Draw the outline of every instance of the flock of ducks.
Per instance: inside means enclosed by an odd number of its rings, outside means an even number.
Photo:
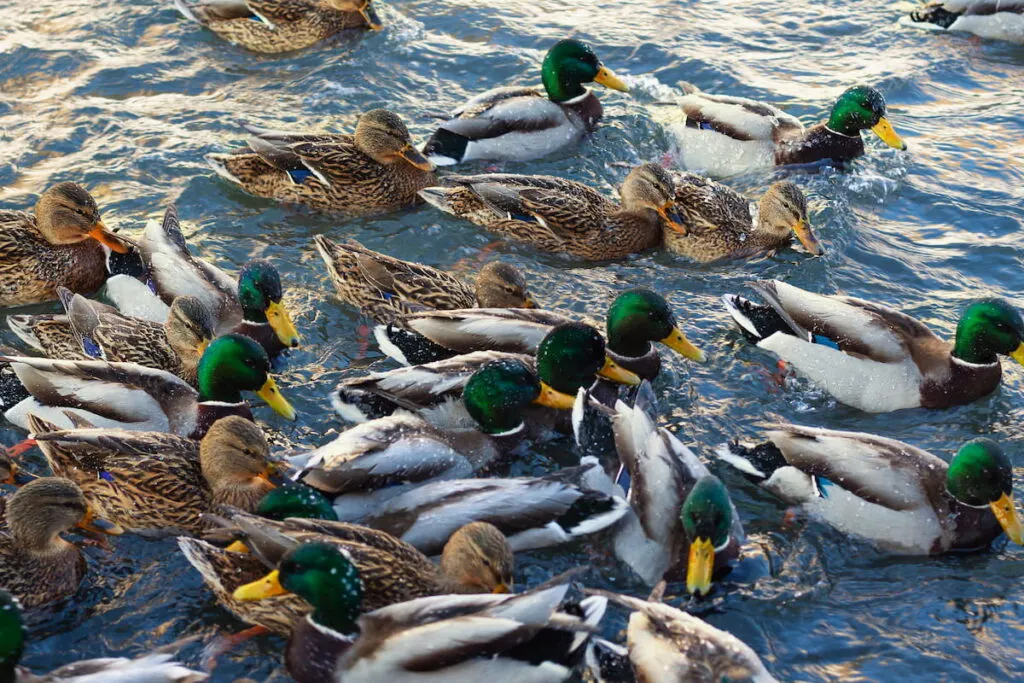
[[[663,296],[643,288],[624,290],[610,303],[602,326],[539,308],[522,273],[506,263],[490,263],[469,283],[447,272],[318,235],[314,242],[341,300],[373,319],[379,348],[399,367],[345,378],[330,397],[339,415],[355,425],[316,450],[275,458],[245,399],[252,392],[287,420],[297,416],[273,377],[275,359],[301,343],[277,269],[267,260],[250,261],[234,276],[190,253],[173,207],[135,239],[108,230],[90,193],[66,181],[44,191],[32,212],[0,211],[0,307],[59,300],[62,313],[7,316],[8,324],[33,355],[4,355],[0,397],[5,417],[31,435],[0,458],[0,480],[20,487],[0,501],[0,667],[4,680],[198,681],[207,678],[163,653],[77,663],[40,679],[17,666],[26,641],[21,612],[74,596],[88,569],[83,554],[61,534],[179,534],[178,546],[224,607],[247,624],[288,638],[284,664],[296,681],[561,681],[583,667],[594,680],[775,680],[752,650],[734,637],[660,601],[666,582],[683,581],[689,594],[706,595],[745,553],[742,522],[723,482],[659,422],[654,388],[665,350],[704,363]],[[419,149],[399,116],[383,109],[363,113],[352,135],[249,129],[246,149],[208,157],[215,172],[255,195],[354,216],[400,210],[423,202],[508,239],[586,260],[606,261],[660,246],[698,262],[744,258],[783,248],[795,237],[812,256],[824,251],[808,223],[806,197],[792,181],[777,182],[753,208],[746,198],[701,174],[669,172],[654,162],[631,169],[615,199],[571,179],[513,174],[444,175],[436,167],[476,160],[526,161],[573,148],[597,126],[603,111],[590,82],[621,92],[628,88],[579,40],[552,45],[541,66],[542,88],[503,87],[480,94],[455,111]],[[1002,532],[1022,544],[1009,458],[991,439],[971,439],[948,462],[906,443],[874,435],[779,424],[758,443],[723,445],[714,455],[766,490],[833,526],[897,553],[925,555],[987,548]],[[1005,300],[985,299],[967,306],[950,343],[919,321],[878,303],[808,292],[781,281],[754,285],[757,300],[727,294],[723,304],[744,334],[847,405],[869,412],[957,406],[990,394],[1001,383],[1000,355],[1024,363],[1024,320]],[[872,131],[891,148],[907,149],[887,119],[882,93],[863,85],[845,90],[822,123],[809,127],[772,105],[683,87],[677,128],[683,165],[719,175],[742,168],[852,160],[866,152],[860,131]],[[224,38],[252,50],[273,53],[306,48],[344,29],[382,27],[373,0],[175,0],[183,14]],[[518,595],[513,593],[514,553],[612,533],[614,554],[653,590],[648,600],[586,588],[572,572]],[[572,435],[580,463],[540,477],[500,478],[496,470],[524,447],[560,434]],[[1020,18],[1022,4],[946,1],[914,13],[912,21],[981,32],[986,20]],[[594,635],[610,602],[631,610],[625,647]],[[14,460],[34,446],[42,450],[53,476],[29,475]],[[103,286],[107,303],[87,298]]]

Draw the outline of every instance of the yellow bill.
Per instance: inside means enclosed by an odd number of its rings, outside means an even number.
[[[793,227],[793,231],[800,242],[808,252],[816,256],[820,256],[824,253],[824,249],[812,231],[809,224],[806,221],[800,220]]]
[[[889,121],[884,117],[880,117],[879,121],[872,127],[872,131],[884,142],[891,147],[896,149],[903,150],[907,150],[907,145],[895,131]]]
[[[1023,365],[1024,365],[1024,341],[1010,354],[1014,360]]]
[[[522,308],[527,309],[534,309],[538,308],[538,307],[535,301],[531,296],[527,295],[522,305]]]
[[[242,601],[256,601],[268,598],[289,594],[289,592],[281,585],[279,571],[274,570],[262,578],[245,585],[241,586],[234,591],[232,596],[235,600]]]
[[[989,504],[995,516],[1008,537],[1015,543],[1019,545],[1024,545],[1024,532],[1020,517],[1015,507],[1012,495],[1004,493],[998,500]]]
[[[710,591],[714,566],[714,549],[710,540],[706,538],[699,538],[692,542],[690,546],[686,579],[688,593],[705,595]]]
[[[270,302],[265,311],[268,322],[282,344],[286,347],[297,347],[300,341],[300,337],[288,311],[282,302]]]
[[[225,549],[226,551],[240,553],[244,553],[248,554],[250,550],[247,545],[240,541],[236,540],[229,545]]]
[[[541,382],[541,395],[533,401],[536,404],[556,409],[571,410],[575,402],[575,396],[563,393],[553,388],[544,382]]]
[[[410,144],[398,151],[398,155],[417,169],[425,171],[431,171],[435,169],[435,165],[430,161],[418,150]]]
[[[501,581],[492,591],[493,594],[507,594],[512,592],[512,587]]]
[[[383,23],[372,4],[370,0],[367,0],[358,11],[365,21],[371,30],[379,30],[383,28]]]
[[[622,367],[610,358],[606,356],[604,365],[598,374],[605,378],[618,383],[633,386],[639,385],[642,381],[640,377],[634,373]]]
[[[628,92],[630,88],[610,70],[602,65],[594,79],[595,82],[608,88],[622,92]]]
[[[120,237],[109,230],[101,220],[94,224],[88,234],[92,238],[116,252],[124,254],[129,252],[130,248],[129,244]]]
[[[286,419],[291,420],[296,420],[296,412],[290,404],[279,391],[275,381],[272,377],[268,377],[261,389],[255,393],[266,402],[273,410]]]
[[[688,359],[703,363],[705,360],[705,356],[702,351],[693,345],[676,326],[668,336],[659,341]]]

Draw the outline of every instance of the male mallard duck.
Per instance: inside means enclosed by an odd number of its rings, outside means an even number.
[[[371,0],[196,0],[174,0],[176,8],[187,18],[202,25],[228,41],[255,52],[276,53],[298,50],[309,47],[346,29],[358,28],[381,29],[382,25]]]
[[[436,182],[434,167],[413,145],[407,127],[396,114],[383,109],[375,109],[361,115],[354,134],[301,133],[295,134],[246,126],[249,133],[248,150],[206,156],[215,172],[253,195],[290,203],[305,204],[317,209],[343,212],[350,215],[393,211],[418,203],[417,192]]]
[[[451,114],[452,118],[441,125],[424,146],[424,154],[438,165],[448,165],[475,160],[529,161],[573,147],[586,135],[594,130],[604,111],[596,95],[582,84],[593,82],[627,93],[628,87],[600,62],[590,47],[576,40],[559,40],[545,56],[541,72],[544,91],[533,87],[501,87],[479,94]]]
[[[18,666],[26,646],[25,638],[27,633],[20,603],[5,591],[0,590],[0,631],[4,636],[0,643],[0,679],[8,683],[89,683],[102,680],[117,683],[196,683],[209,679],[207,674],[191,670],[177,662],[168,654],[147,654],[134,659],[120,658],[106,658],[80,661],[57,669],[42,676],[33,675],[26,669]]]
[[[344,244],[333,242],[321,234],[314,238],[319,253],[323,259],[340,298],[380,323],[388,323],[398,315],[424,310],[446,310],[476,307],[517,308],[534,308],[524,277],[515,266],[496,261],[486,264],[480,271],[474,287],[451,274],[428,266],[400,260],[366,248],[352,240]]]
[[[674,210],[674,190],[672,176],[658,164],[646,163],[632,170],[620,188],[621,204],[617,204],[600,193],[576,181],[548,176],[500,174],[443,177],[444,185],[420,190],[420,196],[435,207],[513,240],[526,242],[543,251],[565,253],[587,260],[604,260],[617,259],[661,245],[663,227],[679,230],[683,229]]]
[[[1013,499],[1011,462],[998,445],[989,439],[975,439],[962,446],[948,465],[938,457],[908,444],[869,434],[819,429],[786,424],[773,426],[765,443],[750,447],[730,443],[717,451],[718,457],[787,502],[803,507],[807,512],[843,532],[868,539],[884,549],[906,554],[922,555],[987,548],[1004,530],[1013,542],[1024,545],[1024,533]]]
[[[70,181],[51,186],[38,199],[34,213],[10,210],[0,210],[0,305],[5,307],[56,300],[56,286],[63,286],[75,292],[90,293],[100,288],[108,276],[106,257],[110,250],[127,254],[130,245],[103,225],[95,200],[83,187]]]
[[[827,121],[806,129],[798,119],[770,105],[744,98],[706,94],[687,84],[688,93],[678,101],[686,117],[685,126],[674,126],[679,137],[681,166],[691,170],[700,170],[716,176],[728,175],[754,168],[788,164],[805,164],[829,159],[838,162],[851,160],[865,154],[860,130],[870,129],[891,147],[905,151],[906,145],[893,129],[886,117],[886,103],[881,93],[872,87],[860,86],[849,88],[838,98]]]
[[[198,364],[198,390],[171,373],[131,363],[110,363],[102,361],[66,361],[29,357],[0,357],[0,362],[10,363],[18,379],[30,395],[6,411],[5,418],[24,429],[28,429],[28,414],[33,413],[64,428],[74,427],[67,414],[73,414],[98,427],[163,432],[199,439],[217,419],[233,414],[252,419],[252,415],[241,395],[241,391],[254,391],[285,419],[294,420],[295,411],[279,391],[273,378],[269,376],[270,362],[261,346],[248,337],[233,334],[219,337],[206,348]]]
[[[631,408],[621,401],[616,404],[613,425],[616,446],[623,468],[629,477],[628,496],[633,512],[617,533],[614,544],[617,556],[625,562],[649,585],[656,585],[667,574],[676,575],[684,564],[688,592],[708,594],[713,576],[727,573],[738,558],[745,538],[740,520],[726,488],[689,449],[667,430],[656,426],[656,408],[650,385],[645,383],[637,395],[636,403]]]
[[[116,309],[73,293],[61,287],[57,291],[66,310],[65,314],[17,315],[7,317],[8,326],[28,345],[51,359],[70,360],[100,359],[115,362],[130,362],[157,369],[167,370],[194,385],[199,358],[215,334],[212,316],[199,299],[189,296],[177,297],[172,304],[166,322],[162,324],[142,318],[124,316]]]
[[[488,352],[476,352],[429,364],[401,368],[342,381],[335,391],[332,400],[337,411],[343,418],[358,421],[391,413],[398,409],[414,410],[434,424],[466,424],[460,413],[451,413],[461,407],[458,399],[477,370],[498,356],[533,366],[536,380],[523,386],[539,385],[542,393],[537,403],[551,408],[567,409],[572,407],[576,392],[581,386],[591,386],[599,375],[624,384],[636,385],[641,381],[638,376],[621,368],[606,355],[604,341],[598,331],[586,324],[573,322],[552,327],[538,345],[536,357]],[[489,394],[504,393],[507,384],[486,384],[478,377],[474,387],[479,389],[486,402]],[[464,404],[471,417],[477,400],[471,400]],[[486,407],[483,412],[490,412],[492,408]]]
[[[235,595],[238,588],[254,583],[272,590],[280,570],[267,574],[268,565],[276,569],[286,552],[305,543],[325,543],[345,551],[360,573],[364,584],[364,608],[368,610],[419,597],[447,593],[510,592],[512,582],[513,556],[504,537],[494,527],[482,523],[470,525],[460,530],[447,542],[438,567],[413,547],[383,532],[348,523],[293,518],[280,522],[230,510],[226,520],[217,520],[226,528],[233,530],[253,553],[242,553],[217,548],[202,540],[179,537],[179,546],[224,607],[244,621],[263,626],[274,632],[287,635],[295,623],[311,610],[308,603],[292,595],[280,594],[273,599],[254,602],[238,600]]]
[[[941,0],[936,2],[930,2],[921,8],[910,13],[909,18],[911,22],[936,30],[964,31],[984,38],[1005,40],[1024,44],[1024,0]]]
[[[554,326],[571,321],[569,317],[556,313],[539,310],[484,309],[426,312],[402,317],[400,323],[433,343],[460,354],[480,349],[526,354],[536,354],[539,344]],[[618,365],[646,379],[654,379],[660,370],[661,360],[652,342],[660,342],[687,358],[699,362],[704,362],[704,354],[689,342],[678,326],[677,319],[664,297],[648,289],[637,288],[624,291],[613,300],[606,315],[607,356]],[[376,328],[375,335],[383,351],[403,364],[405,347],[417,342],[390,325]]]
[[[851,297],[818,295],[779,281],[767,281],[752,285],[768,304],[756,304],[733,294],[722,297],[728,310],[744,332],[762,348],[772,351],[843,403],[868,412],[883,412],[915,407],[944,408],[968,403],[991,393],[1000,385],[1001,369],[997,354],[1007,355],[1024,365],[1024,323],[1018,311],[1002,299],[983,299],[968,306],[960,317],[954,343],[944,342],[920,321],[885,306]]]
[[[695,681],[750,681],[754,683],[778,683],[751,648],[730,633],[717,629],[699,618],[663,603],[654,597],[664,589],[661,585],[649,601],[592,588],[584,590],[587,594],[599,596],[632,610],[627,627],[627,650],[622,655],[627,656],[636,680],[646,683],[689,683]],[[603,650],[614,657],[622,651],[619,646],[595,638],[587,650],[587,661],[592,671],[598,668],[599,651]]]
[[[12,594],[28,609],[61,600],[75,593],[85,574],[86,562],[79,549],[61,538],[61,534],[75,527],[108,534],[122,533],[117,526],[93,516],[79,487],[72,481],[55,476],[32,480],[4,501],[4,525],[0,529],[0,588]]]
[[[31,435],[38,443],[55,475],[68,478],[80,486],[90,507],[106,519],[128,530],[138,532],[152,531],[197,534],[204,528],[200,515],[226,504],[254,512],[266,492],[274,488],[267,478],[274,468],[268,461],[269,449],[261,428],[247,420],[234,414],[214,422],[200,442],[167,433],[95,428],[63,430],[30,413],[28,419]]]
[[[151,222],[146,226],[140,246],[142,257],[148,268],[148,287],[131,278],[113,278],[108,282],[107,295],[121,311],[163,322],[169,318],[165,304],[170,305],[180,296],[194,296],[213,314],[217,334],[238,333],[253,338],[263,346],[269,356],[274,357],[284,349],[296,347],[299,342],[299,335],[283,302],[283,292],[279,271],[267,260],[254,260],[244,264],[235,281],[215,266],[191,254],[181,230],[175,207],[166,209],[162,223]]]
[[[792,234],[796,236],[807,251],[816,256],[825,252],[811,230],[808,220],[806,198],[797,185],[788,181],[775,182],[762,197],[753,216],[747,199],[730,188],[699,175],[686,173],[675,176],[675,206],[686,232],[664,229],[664,244],[670,251],[700,262],[709,262],[721,259],[749,257],[789,245]]]

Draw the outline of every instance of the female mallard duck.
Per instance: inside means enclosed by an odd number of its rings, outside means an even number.
[[[122,533],[117,526],[93,516],[79,487],[70,480],[54,477],[32,480],[4,501],[3,525],[0,529],[0,588],[10,593],[29,609],[60,600],[75,593],[85,574],[86,562],[79,549],[61,538],[61,534],[75,527],[108,534]]]
[[[584,589],[587,594],[601,597],[632,610],[627,626],[627,647],[624,653],[620,646],[598,639],[593,639],[587,649],[587,663],[597,681],[605,679],[601,674],[613,659],[628,658],[635,680],[647,683],[680,683],[696,681],[750,681],[754,683],[778,683],[751,648],[730,633],[717,629],[699,618],[661,602],[662,584],[648,600],[595,589]]]
[[[67,414],[74,415],[98,427],[173,433],[182,437],[201,438],[217,419],[234,414],[252,420],[252,414],[241,396],[241,391],[253,391],[285,419],[295,420],[295,411],[279,391],[273,378],[269,376],[270,362],[262,348],[249,337],[232,334],[217,338],[204,351],[197,368],[198,390],[171,373],[131,363],[110,363],[102,361],[66,361],[29,357],[0,357],[0,361],[9,362],[21,383],[30,395],[6,411],[5,418],[24,429],[28,429],[28,414],[33,413],[64,428],[74,427]]]
[[[309,604],[293,595],[279,593],[272,599],[252,602],[235,598],[238,588],[255,583],[250,590],[262,585],[273,592],[279,573],[279,562],[288,551],[307,543],[324,543],[343,550],[360,572],[364,587],[364,607],[368,610],[419,597],[447,593],[510,592],[512,584],[513,556],[504,537],[493,527],[482,523],[470,525],[459,530],[445,545],[439,567],[414,548],[384,532],[341,522],[292,518],[280,522],[230,510],[226,520],[217,520],[227,529],[231,530],[253,553],[241,553],[215,547],[202,540],[179,537],[179,546],[224,607],[244,621],[287,635],[298,620],[310,611]],[[268,566],[276,570],[267,575]]]
[[[424,146],[424,154],[438,165],[450,165],[473,160],[527,161],[563,151],[578,144],[583,137],[594,130],[603,113],[602,107],[596,95],[582,84],[594,82],[625,93],[629,88],[600,62],[590,47],[578,41],[566,39],[557,42],[547,53],[541,71],[544,92],[535,87],[500,87],[480,94],[452,113],[452,118],[441,125]]]
[[[116,309],[86,298],[60,287],[57,292],[66,310],[65,314],[19,315],[7,317],[8,326],[28,345],[51,359],[70,360],[100,360],[137,363],[146,367],[168,371],[195,385],[198,359],[215,335],[212,316],[199,299],[189,296],[177,297],[172,304],[166,322],[162,324],[142,318],[124,316]]]
[[[599,624],[608,601],[596,596],[578,601],[580,617],[556,610],[565,603],[569,585],[552,586],[521,595],[444,595],[421,598],[384,607],[361,617],[366,584],[357,565],[343,551],[327,543],[306,543],[289,550],[279,562],[276,580],[243,586],[234,592],[237,599],[258,602],[281,592],[293,593],[307,601],[314,610],[296,624],[285,652],[286,670],[299,683],[319,683],[330,680],[404,680],[418,677],[412,670],[419,668],[429,677],[440,675],[449,681],[479,681],[490,672],[505,680],[516,671],[528,672],[538,667],[569,663],[587,643],[586,633]],[[426,667],[406,667],[394,660],[437,662]],[[524,662],[515,655],[517,651],[530,654]],[[511,630],[518,635],[510,642],[505,641]],[[560,670],[567,676],[570,670],[561,665]]]
[[[314,238],[318,252],[323,259],[340,298],[380,323],[388,323],[398,315],[424,310],[445,310],[478,307],[487,308],[534,308],[524,277],[515,266],[496,261],[486,264],[480,271],[474,287],[451,274],[428,266],[400,260],[366,248],[354,241],[342,244],[334,242],[321,234]]]
[[[8,683],[87,683],[100,680],[124,683],[196,683],[209,679],[207,674],[191,670],[175,661],[171,655],[152,653],[134,659],[120,658],[106,658],[80,661],[57,669],[42,676],[33,675],[19,664],[26,646],[25,637],[27,633],[20,603],[5,591],[0,590],[0,633],[4,634],[0,642],[0,679]]]
[[[56,300],[56,287],[63,286],[75,292],[90,293],[100,288],[106,280],[108,273],[106,258],[110,250],[127,254],[130,245],[103,225],[95,200],[82,186],[65,181],[51,187],[40,196],[33,213],[9,210],[0,211],[0,306],[14,306]]]
[[[882,305],[850,297],[818,295],[778,281],[767,281],[752,285],[768,304],[757,304],[733,294],[722,297],[733,318],[758,347],[774,352],[841,402],[869,413],[920,407],[939,409],[969,403],[994,391],[1000,384],[1001,368],[997,354],[1007,355],[1024,365],[1024,323],[1018,311],[1002,299],[983,299],[968,306],[960,317],[954,343],[944,342],[920,321]]]
[[[541,390],[539,404],[558,409],[572,408],[578,388],[592,385],[599,375],[620,383],[634,385],[639,384],[640,377],[623,369],[606,355],[604,341],[598,331],[586,324],[573,322],[558,325],[550,329],[539,344],[536,357],[488,352],[475,352],[424,365],[405,367],[342,381],[335,391],[332,400],[337,411],[343,418],[358,421],[393,413],[397,409],[412,410],[421,414],[431,423],[441,425],[467,423],[461,413],[458,398],[463,394],[466,383],[482,365],[500,356],[532,366]],[[500,388],[477,383],[481,390],[495,391]],[[472,410],[470,404],[464,404],[467,410]]]
[[[930,2],[919,9],[910,13],[909,18],[912,23],[935,30],[961,31],[971,33],[983,38],[1005,40],[1024,44],[1024,0],[941,0],[936,2]]]
[[[887,550],[905,554],[923,555],[985,549],[1004,531],[1016,544],[1024,544],[1024,533],[1013,499],[1011,462],[998,445],[989,439],[974,439],[963,445],[948,465],[938,457],[908,444],[864,433],[844,432],[790,425],[776,425],[767,433],[768,441],[750,448],[731,443],[720,448],[717,456],[772,493],[847,534],[860,536]]]
[[[722,482],[710,473],[705,465],[669,431],[656,425],[657,411],[651,386],[645,383],[638,393],[634,407],[618,401],[612,422],[616,446],[623,470],[628,476],[628,499],[633,512],[617,533],[614,543],[617,556],[649,585],[655,585],[668,574],[670,580],[684,565],[687,590],[691,593],[708,594],[713,578],[728,573],[740,554],[745,537],[739,517]]]
[[[70,479],[80,486],[88,505],[106,519],[134,532],[173,532],[197,534],[204,528],[200,515],[226,504],[254,512],[265,494],[274,487],[267,478],[275,468],[268,462],[269,448],[262,431],[256,424],[234,414],[214,422],[200,442],[167,433],[94,428],[63,430],[30,413],[28,418],[31,435],[37,442],[54,474]]]
[[[280,53],[307,48],[346,29],[363,28],[378,30],[383,26],[373,6],[373,0],[195,0],[174,0],[176,7],[183,16],[202,25],[230,42],[256,52],[267,53]]]
[[[342,212],[352,215],[393,211],[418,203],[417,192],[437,182],[434,167],[413,145],[407,127],[395,113],[376,108],[360,116],[354,135],[340,134],[299,134],[249,127],[248,149],[224,154],[211,154],[206,157],[216,173],[254,195],[289,203],[305,204],[317,209]]]
[[[688,93],[678,101],[686,117],[685,124],[674,127],[679,139],[680,163],[684,168],[703,171],[715,176],[731,175],[748,169],[790,164],[807,164],[829,159],[838,162],[848,161],[863,155],[865,150],[860,131],[870,129],[891,147],[905,151],[906,145],[893,129],[886,117],[886,103],[881,93],[872,87],[860,86],[849,88],[838,98],[827,121],[806,129],[798,119],[770,105],[743,98],[706,94],[687,84]]]
[[[180,296],[192,296],[198,299],[215,318],[215,329],[218,335],[234,332],[253,338],[262,345],[271,358],[285,349],[297,347],[299,335],[283,302],[283,291],[279,271],[267,260],[254,260],[244,264],[235,281],[216,266],[191,255],[182,232],[174,206],[167,208],[162,223],[151,222],[146,226],[140,246],[141,255],[148,268],[148,282],[144,284],[127,277],[117,277],[108,282],[107,295],[122,312],[163,322],[169,319],[168,307]]]
[[[675,176],[675,206],[686,232],[664,229],[664,245],[672,252],[700,262],[709,262],[723,259],[748,257],[781,248],[789,244],[794,234],[807,251],[814,255],[821,255],[824,251],[811,229],[808,221],[806,198],[797,185],[788,181],[775,182],[762,197],[753,216],[747,199],[730,188],[698,175],[686,173]]]
[[[435,344],[459,354],[480,349],[535,355],[540,343],[553,327],[571,321],[568,316],[541,310],[508,310],[488,309],[427,312],[402,317],[400,323]],[[612,302],[606,316],[607,356],[619,366],[646,379],[653,379],[660,371],[661,359],[652,343],[659,342],[695,362],[704,362],[704,354],[689,341],[679,328],[677,319],[664,297],[648,289],[636,288],[621,293]],[[377,327],[375,335],[383,351],[399,362],[405,362],[405,349],[417,343],[394,325]]]
[[[679,230],[683,229],[674,210],[674,187],[671,175],[658,164],[646,163],[632,170],[620,188],[621,204],[617,204],[600,193],[576,181],[554,177],[501,174],[444,177],[444,186],[428,187],[420,191],[420,197],[441,210],[474,223],[504,237],[530,244],[543,251],[565,253],[583,259],[594,261],[617,259],[661,245],[663,227]]]

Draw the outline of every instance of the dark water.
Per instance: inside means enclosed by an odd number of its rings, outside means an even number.
[[[276,128],[351,130],[360,111],[384,105],[402,114],[417,140],[430,132],[434,114],[493,84],[536,82],[542,54],[554,40],[570,35],[590,40],[605,63],[635,86],[632,95],[602,92],[606,121],[579,154],[505,169],[570,176],[609,191],[637,161],[662,158],[672,142],[649,109],[683,79],[707,90],[763,98],[812,123],[820,118],[842,88],[869,81],[886,93],[892,121],[911,148],[899,154],[872,139],[868,155],[843,173],[828,169],[792,175],[809,192],[812,223],[829,252],[814,261],[792,250],[754,263],[694,267],[657,253],[598,268],[508,245],[490,248],[527,272],[537,298],[553,309],[600,314],[617,291],[629,285],[649,285],[669,297],[691,338],[711,356],[706,367],[671,358],[656,385],[668,423],[700,453],[729,438],[753,435],[768,418],[867,431],[903,439],[947,457],[965,439],[984,434],[1001,440],[1021,467],[1022,368],[1009,368],[1000,391],[972,405],[948,411],[867,415],[842,407],[802,382],[783,391],[770,380],[775,359],[744,344],[730,327],[717,298],[754,278],[779,277],[816,291],[845,293],[896,305],[949,335],[964,301],[991,292],[1022,304],[1024,104],[1024,47],[908,30],[896,24],[900,7],[869,0],[838,2],[566,2],[559,0],[390,0],[381,11],[389,27],[380,34],[344,36],[316,49],[284,57],[253,56],[180,19],[168,2],[97,0],[0,1],[0,202],[26,208],[47,185],[64,179],[84,182],[97,198],[107,223],[133,233],[174,201],[194,251],[232,271],[252,256],[270,257],[286,275],[288,298],[306,340],[279,381],[302,417],[293,426],[258,408],[278,445],[318,445],[343,426],[330,410],[326,392],[347,369],[378,357],[355,312],[339,305],[311,242],[314,234],[353,238],[398,256],[468,271],[481,265],[488,234],[426,208],[382,218],[344,221],[251,198],[211,175],[201,157],[241,141],[240,121]],[[1024,674],[1019,586],[1024,575],[1024,551],[1015,547],[969,557],[895,560],[812,522],[783,526],[784,508],[728,472],[725,476],[752,540],[768,557],[747,572],[752,581],[717,593],[698,610],[751,645],[780,679],[802,681],[1013,679]],[[113,554],[90,549],[90,576],[73,604],[35,624],[26,663],[40,669],[88,656],[137,653],[185,635],[237,630],[242,626],[220,610],[172,542],[120,538]],[[595,584],[643,593],[596,541],[519,557],[517,583],[527,586],[583,562],[593,563]],[[222,660],[214,679],[284,679],[278,662],[281,640],[256,639]],[[757,196],[779,175],[758,172],[731,180],[736,187]],[[540,471],[551,462],[540,454],[521,469]],[[613,637],[626,623],[619,612],[605,626]],[[201,648],[185,649],[186,661],[198,663]],[[4,444],[23,436],[4,428]]]

